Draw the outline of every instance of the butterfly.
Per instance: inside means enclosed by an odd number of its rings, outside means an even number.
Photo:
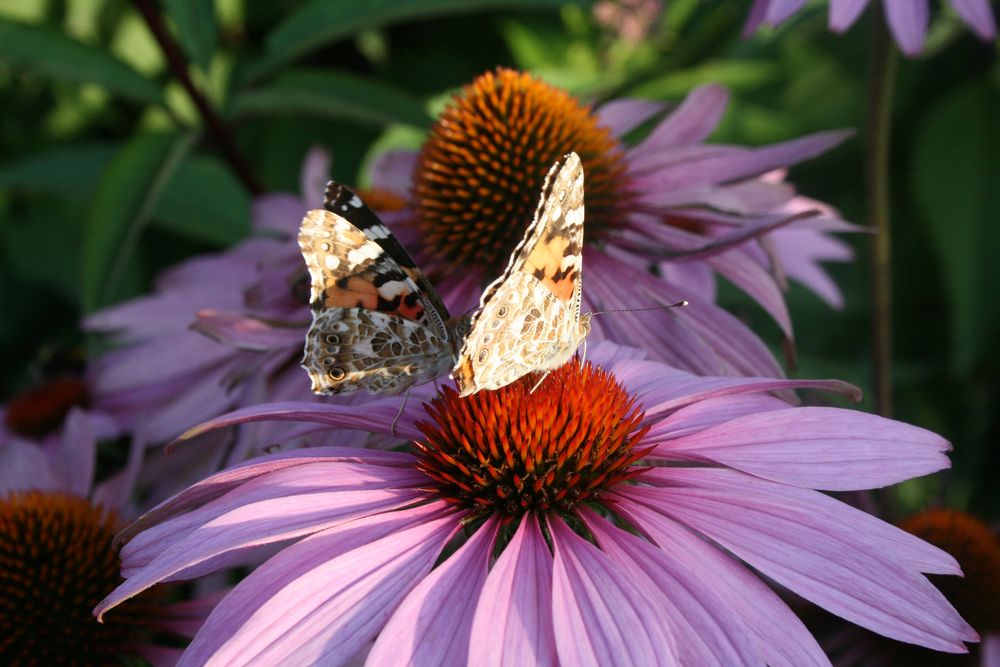
[[[357,194],[344,185],[332,181],[327,185],[324,209],[306,212],[297,237],[310,277],[310,305],[313,320],[306,335],[302,367],[309,373],[313,393],[331,395],[363,390],[381,394],[397,394],[442,375],[452,366],[467,321],[452,320],[440,297],[393,234]]]
[[[487,287],[481,298],[479,310],[473,316],[468,333],[451,374],[463,397],[484,389],[498,389],[531,372],[552,370],[568,362],[590,331],[590,314],[581,315],[583,226],[584,218],[584,175],[579,155],[570,152],[552,167],[546,177],[534,218],[524,237],[513,253],[503,274]]]

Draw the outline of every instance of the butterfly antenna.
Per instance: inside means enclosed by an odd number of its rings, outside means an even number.
[[[689,305],[689,301],[683,300],[673,304],[653,307],[639,308],[612,309],[599,311],[595,311],[590,313],[591,316],[601,315],[610,313],[631,312],[637,312],[657,310],[664,310],[674,308],[681,308]]]
[[[546,371],[542,376],[535,384],[529,392],[529,394],[533,394],[547,377],[551,371]]]

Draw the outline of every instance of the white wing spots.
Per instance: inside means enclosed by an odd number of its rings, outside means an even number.
[[[356,208],[360,208],[364,205],[361,199],[355,194],[349,202],[350,206]]]
[[[384,225],[375,225],[364,230],[365,235],[374,240],[379,239],[384,239],[389,237],[392,235],[389,229]]]
[[[576,207],[569,210],[566,215],[567,226],[575,226],[582,225],[584,221],[584,211],[583,207]]]
[[[379,246],[372,244],[367,244],[350,250],[347,254],[347,259],[350,265],[360,265],[366,262],[366,260],[375,260],[382,252]]]
[[[405,281],[390,281],[378,286],[379,295],[386,300],[391,300],[400,294],[408,294],[414,291],[415,287],[413,284]]]
[[[327,254],[324,258],[324,263],[327,269],[332,270],[336,270],[340,264],[340,259],[335,255],[331,254]]]

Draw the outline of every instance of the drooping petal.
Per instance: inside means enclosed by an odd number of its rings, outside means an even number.
[[[877,520],[864,521],[853,513],[838,510],[836,501],[825,502],[814,498],[822,494],[757,479],[733,471],[677,468],[652,470],[642,477],[677,486],[621,488],[620,493],[704,534],[784,586],[836,614],[885,636],[948,652],[967,652],[962,642],[979,638],[927,579],[906,566],[918,559],[931,560],[930,569],[937,570],[951,557],[913,544],[891,529],[878,530]]]
[[[554,549],[552,614],[561,621],[553,626],[560,664],[599,667],[634,665],[661,665],[678,664],[675,641],[659,605],[642,590],[638,581],[632,578],[598,549],[578,536],[560,518],[549,516],[548,525]]]
[[[289,325],[266,321],[237,312],[203,309],[196,312],[192,328],[219,342],[241,349],[256,351],[293,348],[304,339],[303,327]]]
[[[616,494],[608,498],[614,510],[647,535],[663,549],[668,558],[727,603],[734,616],[740,618],[757,640],[757,648],[767,664],[773,667],[819,667],[829,665],[829,661],[810,632],[784,602],[757,577],[739,563],[691,531],[643,505]]]
[[[523,518],[517,531],[503,551],[490,572],[479,599],[472,625],[469,664],[486,666],[520,667],[524,665],[556,665],[556,651],[552,612],[552,576],[553,560],[534,513]]]
[[[743,416],[696,433],[664,441],[653,451],[656,456],[719,463],[763,478],[807,488],[839,491],[878,488],[947,468],[951,464],[945,453],[951,449],[949,443],[938,435],[924,429],[860,412],[833,408],[803,407]]]
[[[655,422],[643,439],[642,443],[662,442],[668,439],[679,438],[743,416],[785,409],[789,407],[788,403],[778,398],[764,394],[746,394],[707,399],[682,408]]]
[[[952,6],[963,21],[981,40],[993,40],[996,36],[996,18],[988,0],[949,0]]]
[[[805,0],[771,0],[768,6],[765,16],[765,22],[773,26],[779,25],[786,20],[801,8],[805,4]]]
[[[312,146],[307,153],[303,162],[300,174],[300,192],[302,199],[303,213],[307,210],[322,208],[326,182],[329,180],[329,175],[331,163],[331,157],[328,151],[318,146]]]
[[[215,609],[186,652],[180,665],[341,664],[355,655],[383,626],[403,597],[426,576],[442,548],[458,527],[461,515],[444,511],[440,503],[386,514],[354,522],[313,535],[281,551],[239,584]]]
[[[869,0],[831,0],[830,4],[828,25],[832,31],[839,33],[846,31],[857,19],[860,14],[867,5]]]
[[[366,665],[390,667],[401,663],[460,667],[468,662],[471,629],[477,602],[487,576],[488,566],[499,526],[497,519],[492,516],[473,534],[463,546],[440,565],[406,596],[380,633],[366,661]]]
[[[923,47],[928,25],[929,15],[928,0],[890,0],[883,3],[889,29],[901,50],[906,56],[913,57],[919,54]]]
[[[48,460],[41,448],[26,441],[15,439],[4,443],[0,448],[0,499],[12,492],[31,489],[42,490],[60,490],[62,482],[49,464]]]
[[[413,175],[417,162],[417,153],[410,150],[391,150],[380,154],[374,159],[370,170],[372,183],[375,188],[381,189],[400,194],[408,193],[412,184]]]
[[[665,610],[666,619],[673,629],[680,665],[758,665],[763,663],[754,641],[740,618],[735,615],[727,603],[684,567],[680,567],[662,551],[644,540],[617,528],[590,510],[584,509],[580,515],[604,552],[624,570],[647,578],[646,592],[656,596]]]

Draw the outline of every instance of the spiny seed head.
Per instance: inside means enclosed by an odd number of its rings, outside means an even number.
[[[613,376],[592,365],[572,361],[551,373],[533,393],[539,375],[529,375],[497,391],[484,391],[462,398],[449,387],[426,408],[434,423],[418,424],[426,438],[416,445],[420,468],[433,482],[437,493],[445,500],[479,514],[497,512],[512,518],[529,511],[569,513],[579,503],[598,500],[603,490],[642,472],[635,464],[648,450],[634,447],[646,431],[639,427],[644,413]]]
[[[571,150],[581,155],[585,176],[585,204],[588,240],[598,238],[601,230],[613,225],[629,198],[622,149],[608,127],[600,126],[593,111],[565,92],[524,73],[502,68],[481,75],[454,98],[435,124],[421,152],[413,178],[417,220],[428,255],[484,270],[489,275],[499,274],[535,214],[544,178],[553,164]]]
[[[37,491],[13,492],[0,499],[0,665],[35,664],[44,665],[67,664],[94,665],[116,664],[124,656],[138,656],[137,647],[152,638],[156,593],[145,594],[127,602],[107,615],[103,624],[92,617],[92,608],[122,581],[118,556],[111,547],[112,538],[120,525],[116,515],[76,495]]]

